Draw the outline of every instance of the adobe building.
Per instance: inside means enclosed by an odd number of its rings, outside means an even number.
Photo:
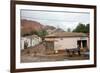
[[[51,34],[44,37],[44,39],[46,43],[46,50],[51,50],[57,52],[60,50],[73,49],[77,49],[78,45],[80,48],[80,49],[84,49],[89,48],[89,38],[87,34],[83,33],[69,32],[58,32]]]
[[[21,42],[20,40],[21,44],[20,43],[21,47],[21,50],[25,49],[29,47],[35,47],[33,46],[40,44],[38,43],[42,42],[42,39],[36,35],[31,35],[29,36],[21,37]]]

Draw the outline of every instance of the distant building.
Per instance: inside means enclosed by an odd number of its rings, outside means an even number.
[[[24,49],[29,47],[33,47],[41,42],[42,42],[41,38],[36,35],[31,35],[29,36],[21,37],[21,49]]]
[[[87,48],[89,48],[89,40],[87,39],[89,39],[87,34],[81,33],[67,32],[58,32],[45,36],[45,39],[44,39],[46,43],[46,49],[51,50],[58,51],[59,50],[72,49],[79,47],[78,46],[82,49]]]

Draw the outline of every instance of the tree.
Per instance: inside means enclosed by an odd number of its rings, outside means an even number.
[[[79,23],[79,25],[72,31],[75,32],[80,32],[85,33],[89,33],[89,25],[88,23],[85,27],[85,24]]]
[[[48,34],[46,30],[42,30],[40,31],[35,31],[34,34],[35,34],[42,38],[42,40],[44,40],[44,36],[46,36]]]
[[[34,31],[34,34],[38,35],[39,37],[43,37],[47,35],[48,34],[46,30],[42,30],[40,31]]]
[[[44,30],[37,30],[39,31],[33,30],[29,32],[25,32],[21,33],[21,36],[26,36],[33,35],[34,34],[40,36],[38,37],[43,37],[49,33],[47,31],[43,29]]]

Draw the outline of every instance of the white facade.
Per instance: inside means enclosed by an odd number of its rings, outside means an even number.
[[[59,38],[45,38],[45,40],[53,40],[54,42],[54,50],[59,50],[70,49],[77,48],[77,41],[79,40],[83,41],[81,40],[86,40],[87,42],[87,47],[88,45],[88,37],[63,37]],[[83,46],[81,42],[81,48]]]
[[[27,43],[27,47],[32,47],[40,43],[41,41],[42,43],[42,39],[39,37],[35,35],[36,36],[31,36],[21,37],[21,43],[20,41],[21,45],[21,49],[24,49],[25,43]]]
[[[70,37],[66,38],[55,38],[55,40],[58,40],[54,42],[54,48],[55,50],[59,50],[70,49],[77,48],[77,41],[80,40],[87,40],[88,42],[88,38],[86,37],[83,38],[79,37]]]

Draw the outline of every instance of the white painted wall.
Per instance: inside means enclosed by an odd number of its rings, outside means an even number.
[[[40,43],[41,41],[42,43],[42,39],[40,37],[36,38],[32,38],[22,37],[20,42],[21,42],[20,46],[23,51],[25,42],[27,42],[28,43],[28,47],[34,46]]]
[[[0,38],[0,73],[10,73],[10,0],[0,0],[0,24],[1,22],[0,27],[0,35],[1,33]],[[30,72],[20,72],[23,73],[100,73],[100,56],[99,58],[100,54],[100,48],[99,50],[100,46],[100,37],[99,39],[100,35],[100,0],[36,0],[39,1],[53,2],[66,3],[81,4],[86,4],[95,5],[99,6],[96,8],[98,9],[97,12],[98,16],[97,14],[97,25],[98,23],[97,28],[97,34],[98,32],[97,39],[97,49],[98,47],[97,52],[97,66],[96,68],[92,68],[76,69],[71,69],[65,70],[67,69],[62,70],[58,70],[46,71]]]
[[[77,41],[80,40],[88,40],[88,38],[87,37],[81,38],[83,37],[68,37],[64,38],[56,38],[54,39],[58,41],[55,41],[54,46],[55,50],[59,50],[70,49],[77,48]]]
[[[32,46],[31,45],[31,39],[27,38],[21,38],[21,43],[20,44],[22,51],[24,49],[24,45],[26,41],[28,44],[27,48],[28,47]]]

